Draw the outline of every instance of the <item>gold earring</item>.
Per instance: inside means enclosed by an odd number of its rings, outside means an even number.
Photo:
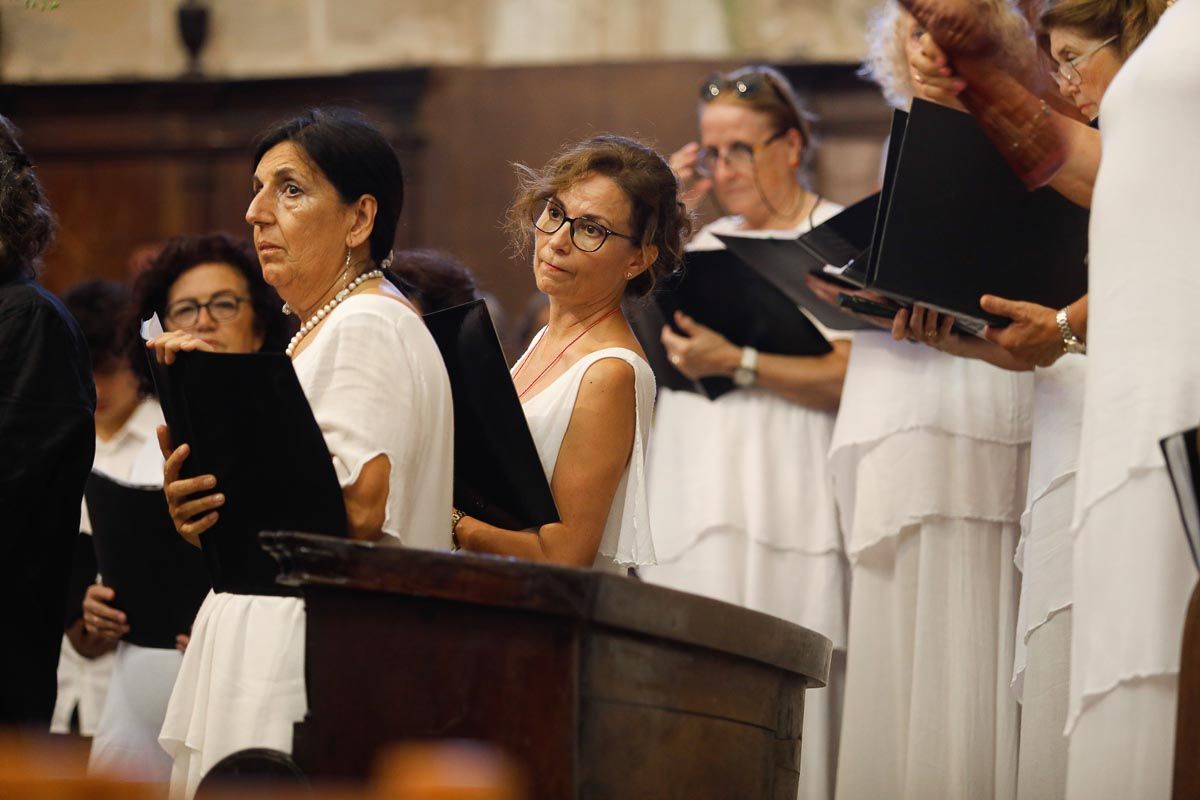
[[[631,278],[633,277],[632,273],[627,272],[625,276],[627,280],[633,279]]]

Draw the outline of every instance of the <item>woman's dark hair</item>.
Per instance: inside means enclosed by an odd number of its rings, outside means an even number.
[[[256,168],[266,152],[285,141],[294,143],[335,187],[343,203],[353,203],[365,194],[374,197],[378,206],[370,241],[370,256],[377,264],[381,264],[392,249],[397,225],[403,204],[403,175],[397,155],[382,133],[361,114],[344,108],[331,107],[312,109],[268,129],[257,140],[252,168]]]
[[[281,312],[281,302],[274,290],[264,281],[254,249],[249,242],[220,234],[181,236],[169,240],[135,281],[128,315],[122,329],[127,337],[125,344],[144,393],[153,394],[153,386],[138,330],[141,321],[156,313],[165,320],[167,299],[171,288],[184,273],[201,264],[215,263],[228,265],[240,273],[247,282],[254,319],[255,331],[263,337],[262,352],[283,352],[296,324],[294,317],[285,317]]]
[[[18,131],[6,117],[0,114],[0,283],[18,276],[35,277],[41,264],[41,257],[52,241],[56,227],[56,221],[28,157],[18,141]]]
[[[523,255],[530,246],[534,217],[543,203],[588,176],[601,175],[610,178],[624,191],[631,204],[630,226],[635,243],[640,246],[656,246],[659,254],[651,267],[628,282],[625,293],[627,297],[641,297],[652,291],[657,282],[675,272],[681,266],[685,245],[692,231],[692,216],[678,197],[678,181],[664,158],[647,145],[632,139],[611,134],[601,134],[566,147],[541,170],[515,164],[519,182],[517,196],[507,215],[507,226],[514,249]]]
[[[129,288],[123,284],[108,280],[96,279],[76,285],[62,297],[64,304],[78,323],[85,339],[90,353],[93,372],[102,371],[125,359],[128,351],[121,335],[121,322],[125,319],[131,295]]]
[[[451,254],[432,249],[409,249],[396,252],[391,271],[399,279],[401,289],[419,308],[423,315],[469,302],[479,297],[474,279],[469,269]]]

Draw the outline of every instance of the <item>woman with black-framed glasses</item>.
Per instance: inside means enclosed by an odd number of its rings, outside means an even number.
[[[185,331],[205,340],[217,353],[282,352],[292,328],[279,312],[279,298],[263,279],[251,243],[219,234],[177,237],[167,241],[135,281],[131,301],[121,327],[129,334],[124,361],[136,374],[144,400],[139,415],[148,418],[149,432],[122,478],[141,485],[161,485],[163,459],[153,427],[163,424],[141,339],[133,334],[139,321],[157,313],[166,331]],[[157,742],[189,632],[178,631],[177,649],[145,647],[124,640],[129,624],[113,588],[97,583],[87,589],[82,608],[85,630],[101,640],[117,644],[110,685],[91,748],[89,770],[116,778],[162,784],[169,780],[172,760]]]
[[[519,167],[520,191],[507,219],[516,249],[531,252],[536,287],[549,298],[549,320],[514,366],[511,375],[562,520],[531,531],[508,531],[454,510],[451,531],[461,549],[622,573],[655,562],[655,552],[647,511],[644,464],[655,400],[655,377],[622,310],[622,300],[646,295],[657,281],[678,269],[692,218],[677,196],[677,182],[666,161],[646,145],[620,136],[601,135],[567,147],[540,170]]]
[[[658,565],[642,571],[646,580],[773,614],[830,637],[837,651],[828,688],[809,695],[804,722],[800,794],[810,798],[831,798],[840,702],[841,653],[845,649],[846,589],[842,540],[826,456],[850,350],[849,339],[826,330],[834,351],[825,356],[801,357],[756,352],[680,314],[675,321],[682,334],[664,326],[660,336],[672,364],[687,377],[732,376],[740,388],[713,401],[694,393],[660,390],[647,472]],[[704,80],[699,91],[699,139],[675,153],[671,160],[693,207],[710,192],[726,215],[707,225],[692,240],[688,249],[704,250],[724,247],[714,234],[793,238],[841,210],[808,188],[803,169],[814,151],[809,117],[783,76],[771,67],[751,66]]]

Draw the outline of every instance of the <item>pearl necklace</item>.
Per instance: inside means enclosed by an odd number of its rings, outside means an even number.
[[[308,321],[301,325],[297,333],[293,336],[285,350],[285,354],[290,358],[300,341],[323,319],[363,283],[374,278],[382,278],[384,274],[382,270],[377,269],[361,274],[352,281],[332,299],[317,311]]]

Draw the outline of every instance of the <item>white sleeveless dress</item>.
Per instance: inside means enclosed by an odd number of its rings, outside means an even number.
[[[837,783],[838,800],[870,798],[987,800],[1014,796],[1016,779],[1018,708],[1010,690],[1018,593],[1014,556],[1027,483],[1033,383],[1031,374],[1004,371],[980,361],[957,358],[918,344],[895,341],[883,331],[856,334],[830,451],[831,467],[852,570],[845,701]]]
[[[327,444],[342,487],[355,483],[364,464],[381,454],[388,456],[391,468],[383,541],[429,549],[450,549],[448,515],[452,505],[453,411],[449,384],[441,354],[420,317],[402,303],[379,295],[352,295],[332,311],[308,347],[293,360],[296,373]],[[263,747],[291,753],[294,724],[302,720],[307,710],[304,676],[305,612],[302,599],[210,592],[198,613],[170,702],[159,741],[174,759],[171,783],[171,798],[192,798],[202,777],[221,759],[241,749]]]
[[[548,482],[552,481],[561,445],[570,423],[581,383],[589,367],[603,359],[616,358],[629,364],[634,368],[636,414],[633,450],[615,494],[593,569],[624,574],[630,569],[655,563],[655,550],[651,532],[645,482],[645,458],[653,412],[656,386],[652,370],[643,358],[626,348],[607,348],[589,354],[580,359],[548,386],[522,404],[525,415]],[[514,367],[514,373],[533,350],[545,332],[544,327]]]
[[[652,518],[659,564],[641,573],[650,582],[725,601],[782,618],[829,637],[835,649],[828,687],[806,694],[800,786],[800,795],[808,800],[825,800],[832,797],[840,715],[842,667],[846,642],[847,592],[846,563],[827,458],[835,413],[807,408],[760,388],[735,390],[712,402],[700,395],[663,389],[659,396],[647,470]],[[791,239],[839,213],[841,206],[823,200],[799,226],[788,230],[744,231],[739,217],[722,217],[702,229],[688,246],[693,250],[720,249],[716,233]],[[821,329],[828,339],[849,339],[847,334]]]
[[[1178,0],[1121,68],[1101,103],[1102,158],[1093,196],[1090,231],[1089,312],[1086,390],[1074,519],[1073,607],[1068,798],[1164,798],[1170,796],[1177,683],[1183,619],[1196,574],[1159,446],[1159,439],[1200,423],[1200,313],[1200,226],[1200,146],[1200,0]]]

